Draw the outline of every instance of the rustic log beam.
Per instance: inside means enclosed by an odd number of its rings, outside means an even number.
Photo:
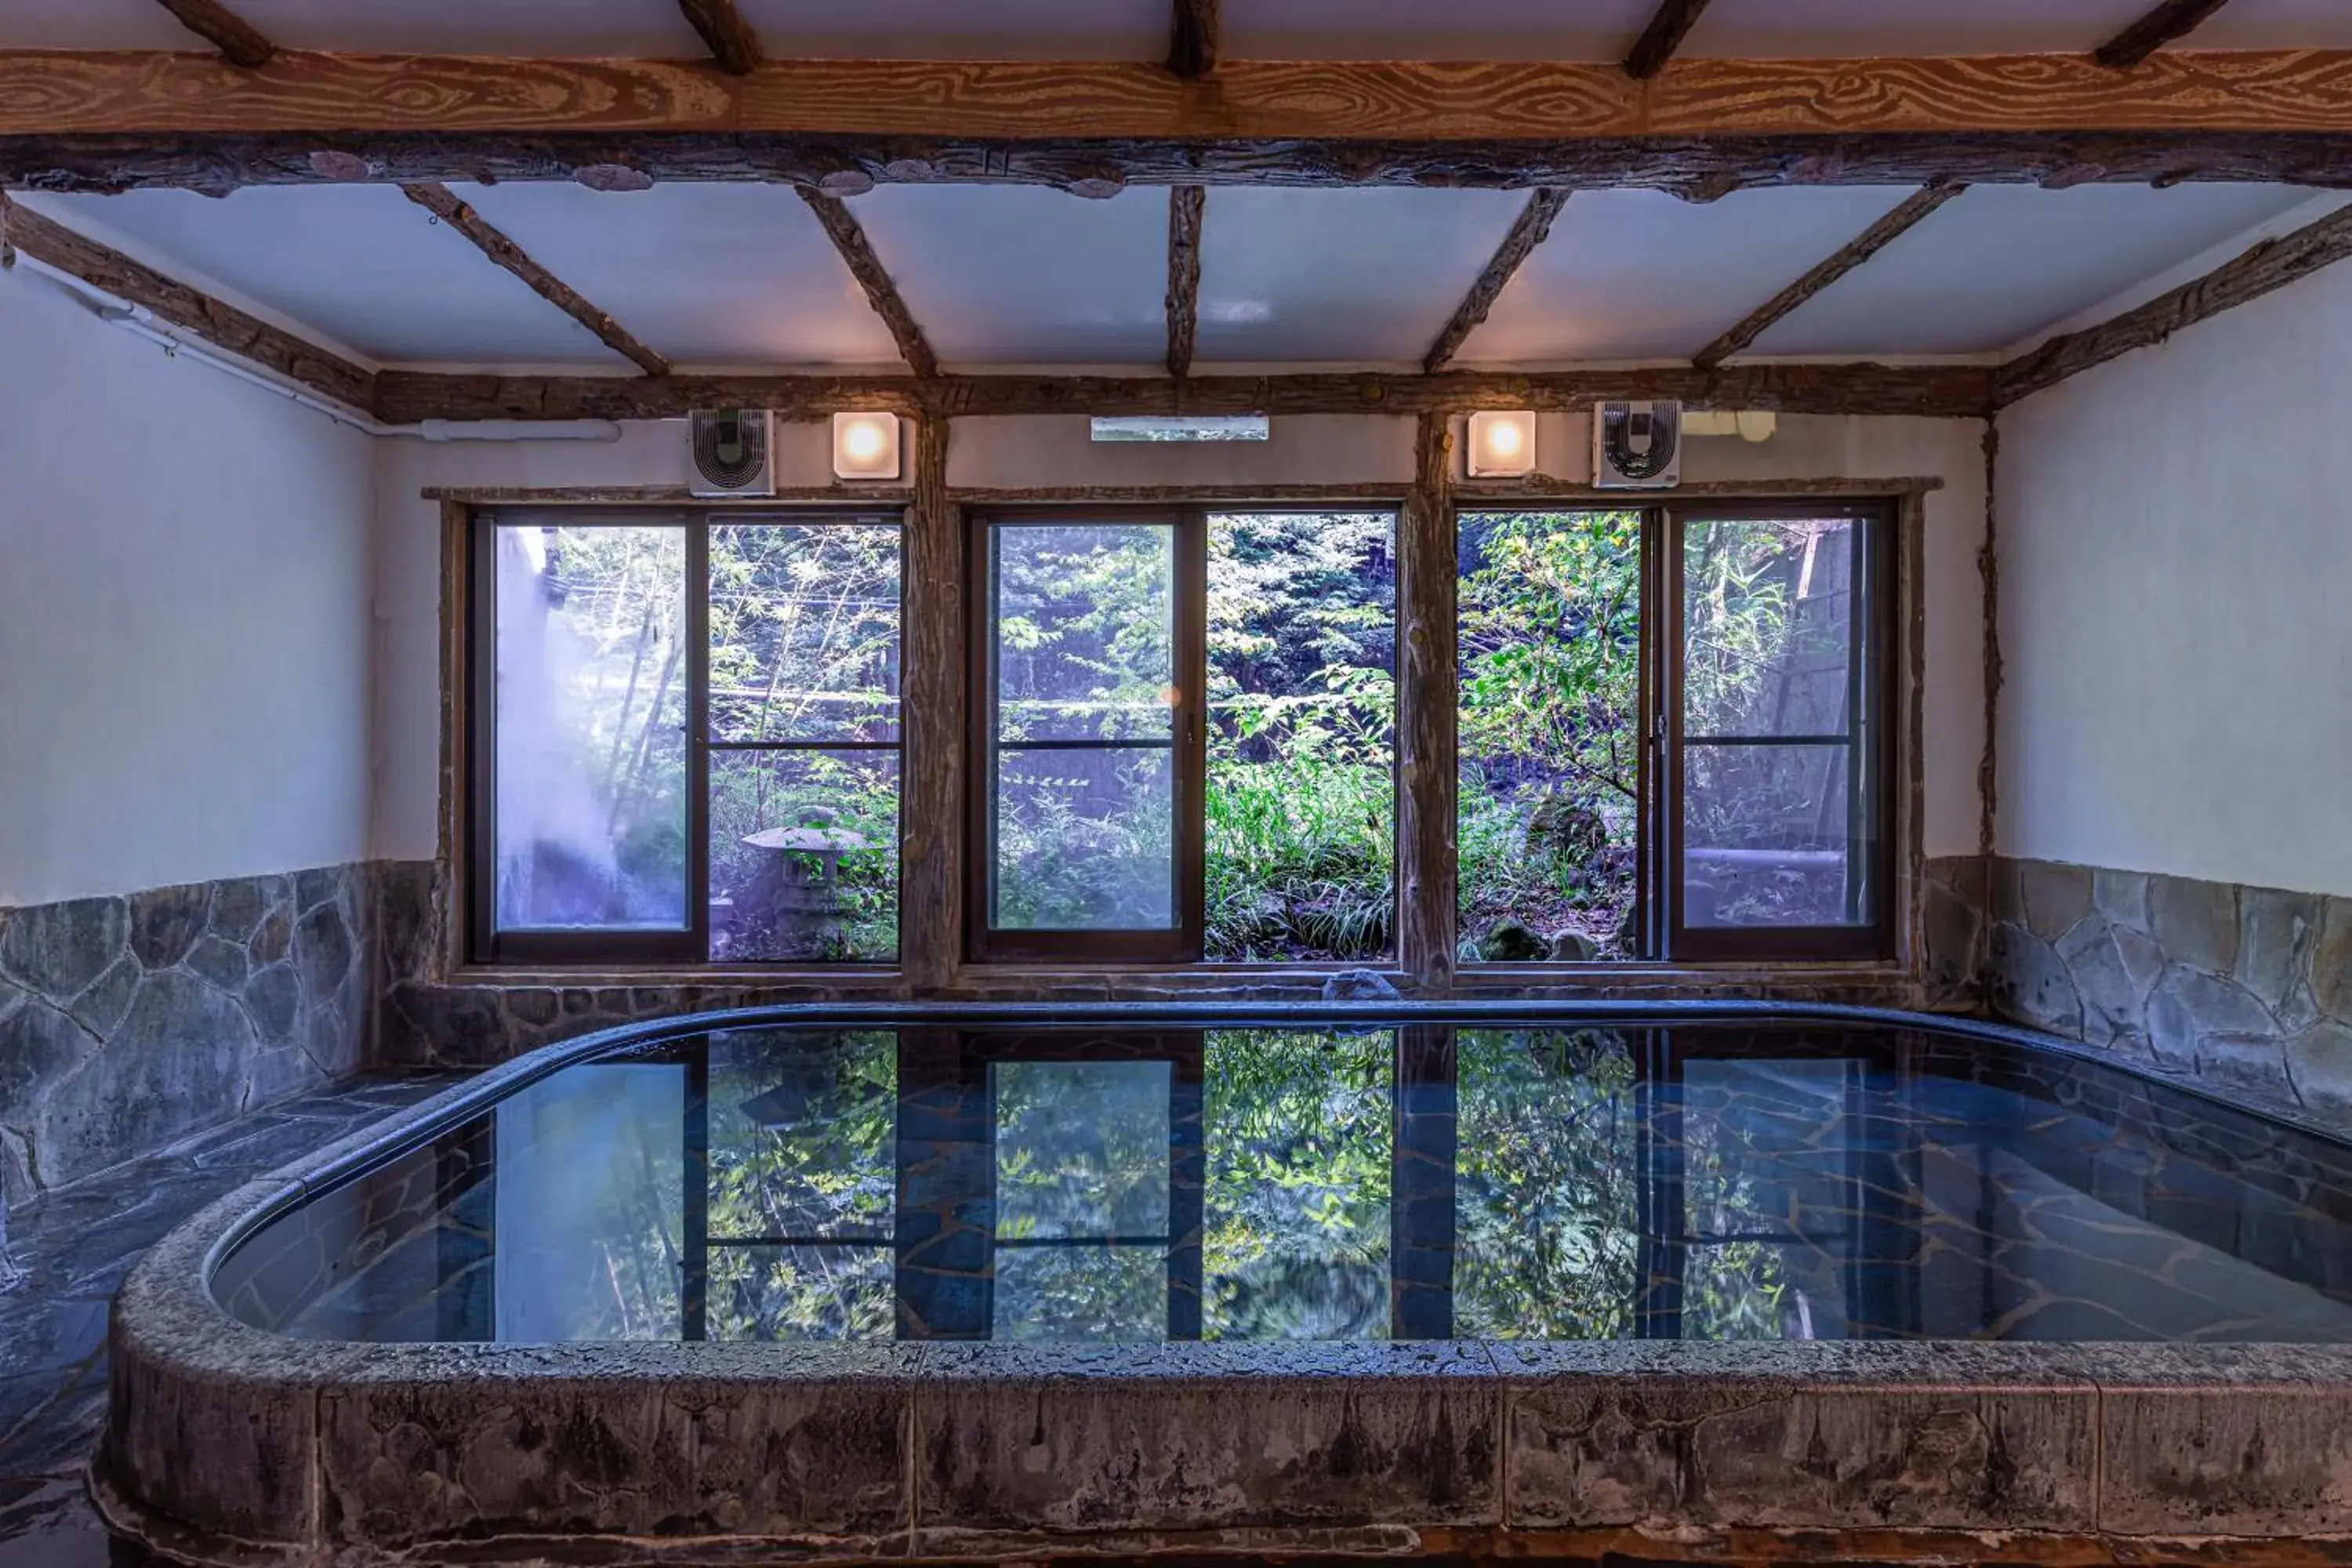
[[[269,62],[278,52],[275,45],[262,33],[216,0],[158,0],[186,28],[214,45],[223,58],[240,68],[256,68]]]
[[[1597,401],[1675,399],[1689,406],[1801,413],[1981,417],[1990,403],[1992,374],[1988,365],[1770,364],[1699,370],[1677,366],[1528,374],[1450,371],[1442,374],[1330,373],[1170,378],[1021,374],[912,376],[759,375],[549,376],[382,372],[377,399],[386,419],[638,419],[679,417],[696,408],[739,406],[773,409],[789,419],[820,419],[846,409],[950,417],[1013,415],[1416,414],[1491,408],[1575,409]]]
[[[2352,132],[2037,132],[1514,138],[1442,142],[1410,138],[996,140],[716,132],[599,133],[471,132],[0,133],[0,186],[101,195],[139,188],[184,188],[221,195],[252,184],[567,181],[593,184],[665,180],[811,184],[846,195],[882,183],[1023,184],[1109,192],[1124,185],[1227,184],[1287,187],[1652,189],[1698,201],[1748,188],[1823,184],[2029,184],[2232,182],[2352,187]]]
[[[1695,367],[1706,370],[1744,351],[1757,337],[1818,294],[1875,256],[1880,250],[1960,194],[1966,187],[1956,184],[1927,186],[1911,195],[1822,262],[1813,268],[1702,350],[1693,358]]]
[[[2158,344],[2187,327],[2286,286],[2352,255],[2352,207],[2345,207],[2286,235],[2262,241],[2213,271],[2100,324],[2053,339],[2037,349],[2000,366],[1993,378],[1995,405],[2003,407],[2088,369],[2138,348]]]
[[[1657,75],[1668,63],[1706,9],[1709,0],[1662,0],[1657,10],[1622,63],[1623,74],[1636,80],[1646,80]]]
[[[374,413],[376,374],[139,263],[0,195],[0,255],[12,250],[86,282],[94,288],[151,312],[158,322],[314,391],[329,400],[362,414]]]
[[[685,132],[731,138],[773,135],[846,139],[879,148],[894,139],[1071,148],[1116,166],[1121,142],[1160,142],[1188,148],[1330,141],[1353,156],[1366,144],[1558,143],[1751,137],[2010,136],[2044,132],[2352,132],[2352,50],[2162,51],[2128,74],[2105,69],[2087,57],[2041,55],[1834,60],[1678,59],[1639,84],[1608,64],[1570,62],[1223,62],[1208,93],[1150,63],[771,59],[741,78],[670,61],[280,53],[268,71],[241,71],[211,56],[150,52],[0,51],[0,134],[68,136],[153,132],[195,137],[401,132],[431,138],[575,134],[621,140]]]
[[[916,428],[912,504],[907,514],[902,739],[900,956],[905,980],[917,995],[937,992],[950,984],[961,952],[963,835],[962,766],[965,686],[962,585],[963,547],[959,509],[948,493],[949,426],[944,420],[929,419]]]
[[[539,295],[562,309],[609,347],[637,363],[649,376],[667,375],[670,362],[629,334],[610,315],[599,310],[554,276],[447,188],[435,184],[409,184],[401,187],[408,199],[427,209],[481,250],[493,262],[513,274]]]
[[[1198,79],[1208,76],[1217,68],[1221,29],[1221,0],[1174,0],[1170,53],[1166,68],[1181,79]]]
[[[2094,58],[2100,66],[2112,69],[2126,69],[2138,65],[2159,47],[2189,34],[2221,9],[2227,0],[2165,0],[2095,51]]]
[[[1399,521],[1399,712],[1404,718],[1398,730],[1398,959],[1419,990],[1441,994],[1450,985],[1455,965],[1458,917],[1455,857],[1457,792],[1457,564],[1452,482],[1453,450],[1448,416],[1430,411],[1420,416],[1415,433],[1415,479]]]
[[[919,376],[930,377],[940,374],[938,360],[897,286],[873,249],[862,227],[841,199],[806,185],[798,190],[889,331],[904,361]]]
[[[1532,193],[1511,227],[1424,357],[1423,371],[1433,374],[1444,368],[1470,333],[1485,321],[1502,289],[1535,248],[1542,243],[1570,193],[1562,190],[1540,189]]]
[[[1170,189],[1168,283],[1164,300],[1167,326],[1166,369],[1179,382],[1189,376],[1195,349],[1201,266],[1200,246],[1205,206],[1205,188],[1198,185],[1180,185]]]
[[[679,8],[723,70],[737,76],[749,75],[761,63],[761,53],[755,31],[740,16],[734,0],[678,0]]]

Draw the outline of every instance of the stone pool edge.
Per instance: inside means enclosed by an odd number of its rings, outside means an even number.
[[[1433,1551],[1822,1557],[1835,1539],[1866,1537],[1879,1557],[1927,1560],[1999,1536],[2005,1557],[2076,1562],[2094,1537],[2137,1554],[2294,1542],[2293,1562],[2352,1558],[2352,1347],[1903,1342],[1688,1344],[1638,1342],[1079,1346],[950,1343],[810,1346],[745,1344],[367,1345],[298,1341],[241,1324],[212,1300],[209,1274],[236,1240],[285,1206],[575,1060],[713,1026],[859,1026],[913,1019],[1111,1024],[1141,1021],[1659,1023],[1716,1016],[1907,1025],[2084,1057],[2084,1048],[2013,1027],[1873,1009],[1814,1005],[1463,1005],[792,1006],[644,1022],[543,1047],[234,1192],[174,1231],[132,1270],[112,1314],[110,1418],[91,1484],[109,1522],[168,1551],[218,1564],[384,1564],[462,1549],[470,1562],[561,1554],[565,1562],[1027,1558],[1156,1552],[1379,1555]]]

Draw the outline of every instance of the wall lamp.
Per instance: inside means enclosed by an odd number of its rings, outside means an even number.
[[[886,413],[837,413],[833,416],[833,468],[837,479],[859,480],[897,480],[901,475],[900,422],[897,415]]]
[[[1472,414],[1468,420],[1466,462],[1468,478],[1518,478],[1533,472],[1536,463],[1536,416],[1532,410],[1514,411],[1482,411]]]

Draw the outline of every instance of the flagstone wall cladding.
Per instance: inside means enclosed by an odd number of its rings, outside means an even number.
[[[2315,1122],[2352,1133],[2352,899],[2032,860],[1996,858],[1990,870],[1984,980],[1988,1003],[1995,1015],[2075,1039],[2205,1083],[2231,1098],[2299,1111]]]
[[[364,1064],[373,1016],[371,935],[376,895],[372,867],[349,865],[162,888],[138,893],[0,910],[0,1199],[19,1203],[44,1188],[159,1149],[188,1133],[350,1074]]]

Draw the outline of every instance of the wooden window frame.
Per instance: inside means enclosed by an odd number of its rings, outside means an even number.
[[[1644,786],[1653,791],[1646,814],[1654,817],[1652,938],[1664,959],[1672,963],[1880,962],[1896,959],[1900,817],[1896,790],[1903,697],[1896,686],[1903,515],[1901,504],[1885,500],[1740,500],[1727,497],[1662,499],[1654,503],[1647,588],[1654,592],[1655,615],[1644,605],[1644,635],[1654,645],[1644,668],[1654,700],[1644,706],[1643,758],[1654,764]],[[1684,837],[1685,525],[1691,521],[1732,522],[1852,518],[1861,557],[1851,621],[1848,726],[1850,821],[1866,812],[1874,827],[1860,873],[1868,913],[1863,923],[1831,926],[1691,927],[1686,921]]]
[[[1206,505],[1028,505],[968,510],[965,585],[970,616],[966,647],[968,724],[963,772],[967,806],[963,956],[971,963],[1192,964],[1202,963],[1205,938],[1206,637]],[[1178,695],[1171,736],[1175,922],[1164,930],[1003,930],[992,925],[994,872],[993,833],[997,754],[993,628],[995,591],[992,542],[999,528],[1029,526],[1076,526],[1090,522],[1116,525],[1166,525],[1174,532],[1174,674]]]
[[[712,751],[889,751],[902,758],[898,853],[901,866],[900,953],[871,961],[763,959],[748,967],[803,971],[850,968],[884,976],[903,963],[904,768],[906,729],[902,711],[895,742],[746,744],[711,741],[709,719],[710,531],[719,526],[887,527],[898,531],[902,608],[898,635],[903,671],[908,528],[901,510],[678,505],[545,506],[527,505],[473,507],[465,519],[464,737],[463,901],[465,961],[477,964],[590,969],[673,967],[730,970],[746,965],[716,963],[709,957],[709,761]],[[685,820],[687,922],[678,930],[499,929],[497,918],[497,530],[527,521],[573,527],[677,527],[684,535],[687,795]]]

